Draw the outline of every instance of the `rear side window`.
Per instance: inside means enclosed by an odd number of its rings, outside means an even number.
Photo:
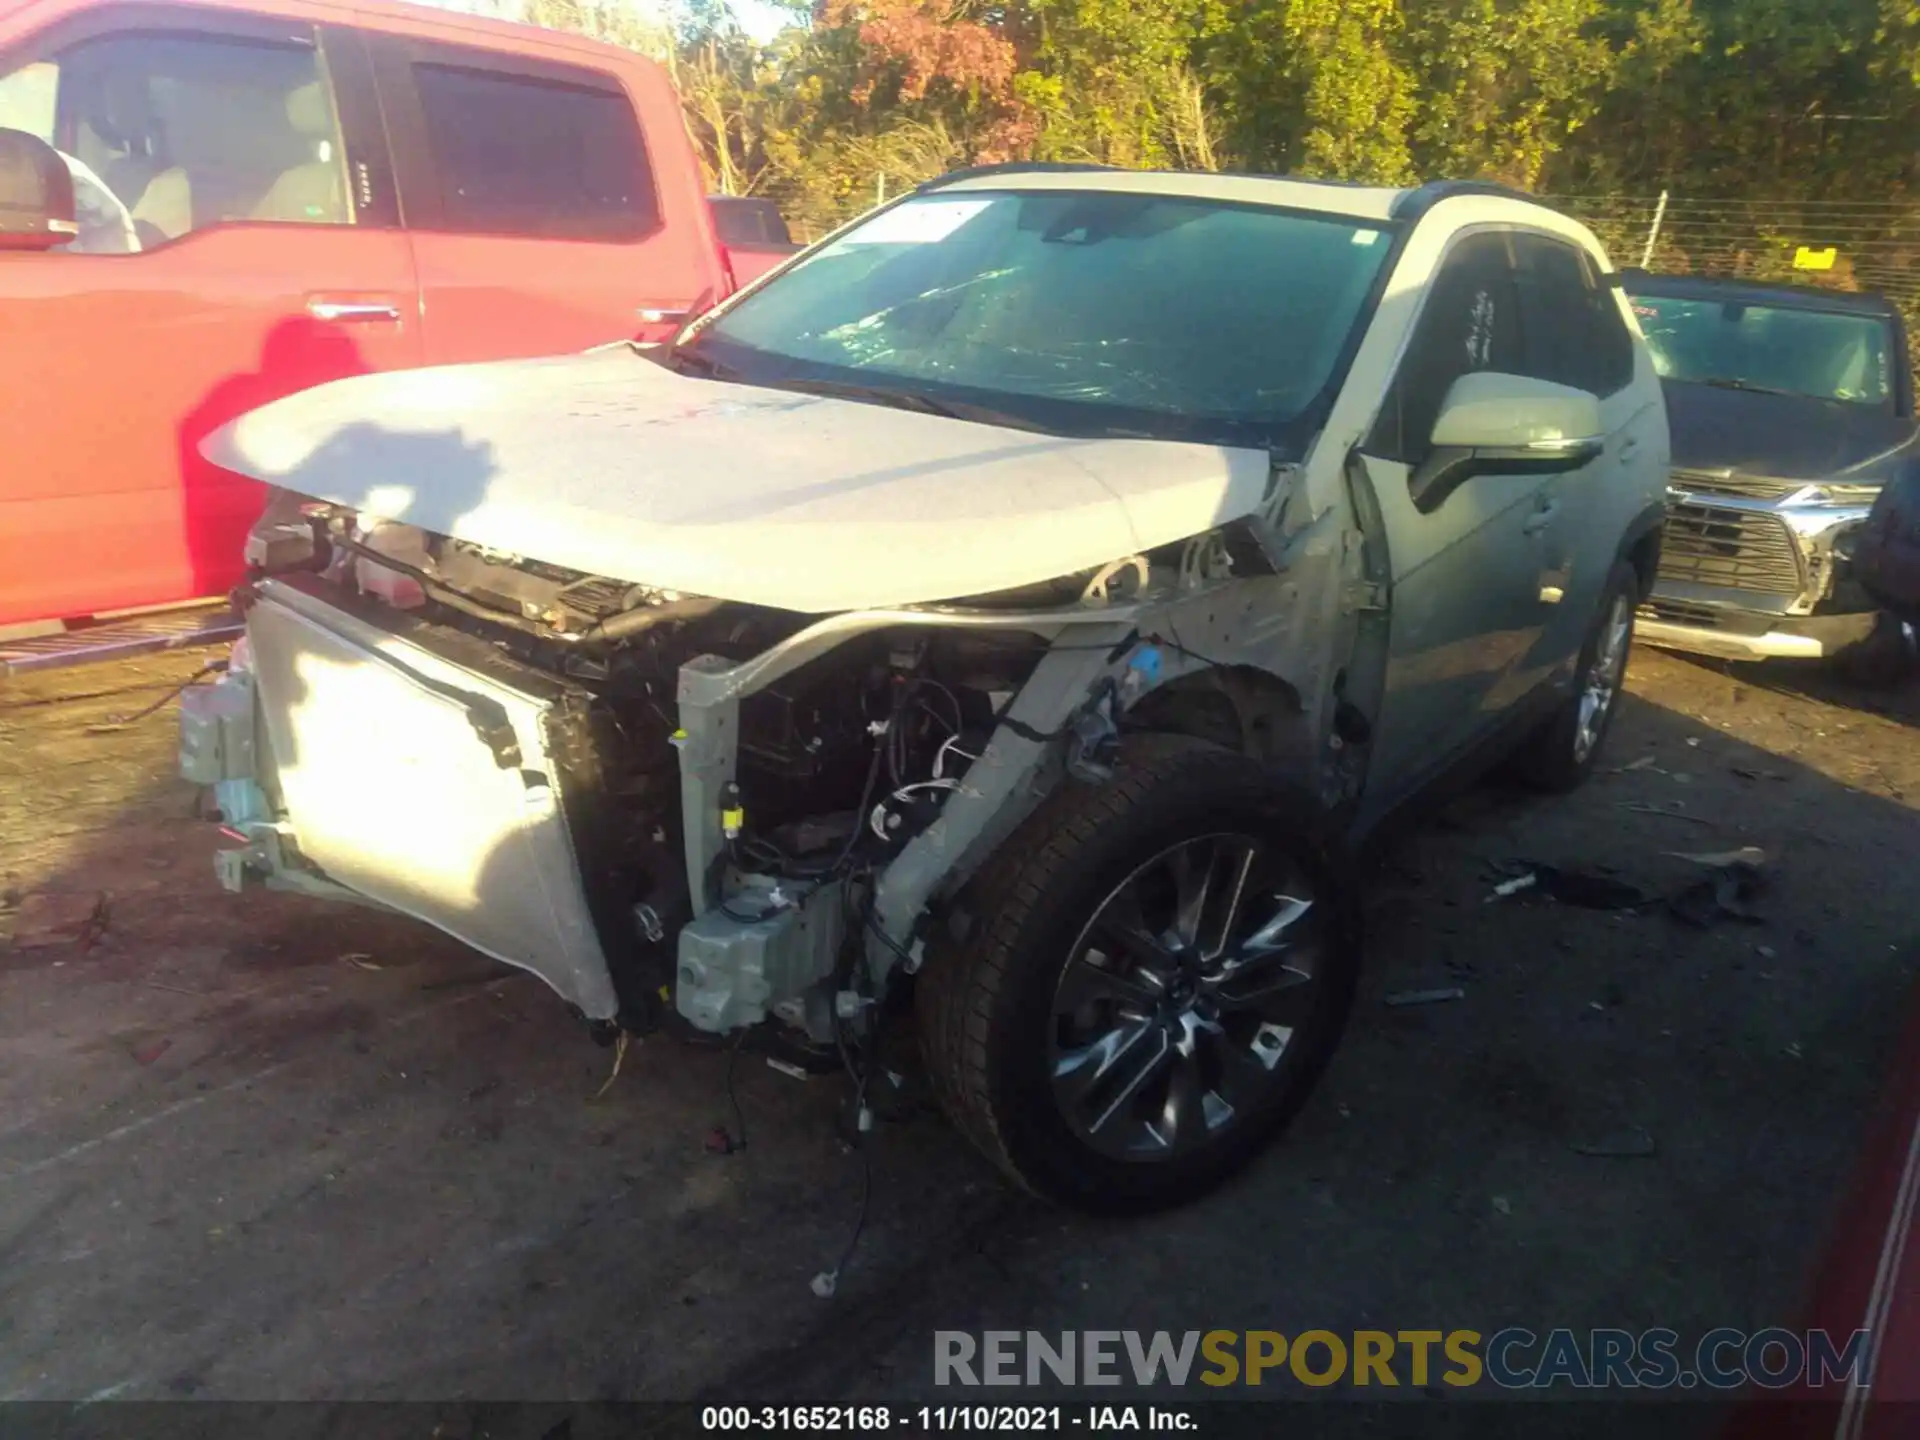
[[[1509,240],[1505,232],[1469,235],[1450,250],[1435,277],[1369,442],[1369,452],[1387,458],[1417,464],[1430,450],[1432,432],[1448,389],[1464,374],[1482,371],[1518,373],[1522,366],[1522,342]]]
[[[1632,383],[1634,345],[1610,290],[1584,249],[1538,235],[1519,234],[1514,237],[1521,317],[1526,359],[1523,374],[1583,389],[1605,398]]]
[[[655,227],[656,203],[637,118],[624,92],[540,77],[418,62],[412,68],[442,202],[443,228],[465,232],[556,239],[615,241],[637,239]]]
[[[783,245],[790,243],[790,234],[783,218],[771,201],[733,196],[715,196],[710,200],[720,243],[730,246]]]

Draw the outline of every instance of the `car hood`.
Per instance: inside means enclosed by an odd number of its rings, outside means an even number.
[[[1916,443],[1915,421],[1871,408],[1804,397],[1739,391],[1696,383],[1670,380],[1663,382],[1672,444],[1672,465],[1678,469],[1728,470],[1747,475],[1810,480],[1841,476],[1850,471],[1871,472],[1897,452]]]
[[[318,499],[562,567],[667,589],[812,613],[946,600],[1041,582],[1205,531],[1258,510],[1267,492],[1270,460],[1264,452],[1150,440],[1062,438],[850,401],[681,376],[618,346],[579,356],[428,369],[343,379],[270,404],[209,435],[201,451],[215,465]]]

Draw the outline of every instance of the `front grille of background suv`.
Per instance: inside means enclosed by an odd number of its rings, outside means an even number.
[[[1675,468],[1670,474],[1670,489],[1697,495],[1723,495],[1766,500],[1781,499],[1806,487],[1807,481],[1755,477],[1720,471],[1692,470]]]
[[[1765,513],[1687,501],[1669,504],[1659,574],[1661,580],[1798,597],[1805,587],[1795,541],[1781,518]]]

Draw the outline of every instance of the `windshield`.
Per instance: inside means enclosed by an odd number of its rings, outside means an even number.
[[[1641,295],[1631,298],[1658,374],[1671,379],[1793,394],[1880,407],[1891,405],[1890,328],[1879,318],[1782,307]]]
[[[1158,195],[1087,191],[1016,193],[970,191],[917,197],[877,214],[722,314],[685,347],[712,368],[753,384],[857,385],[866,397],[953,401],[1056,433],[1146,435],[1263,446],[1305,415],[1328,386],[1390,246],[1384,229],[1344,218]]]

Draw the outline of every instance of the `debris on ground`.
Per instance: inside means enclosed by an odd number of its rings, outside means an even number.
[[[13,943],[16,949],[35,949],[91,941],[105,930],[108,912],[108,895],[97,891],[48,891],[31,892],[21,901],[14,926]]]
[[[1650,753],[1641,756],[1627,764],[1613,768],[1607,774],[1621,774],[1642,771],[1650,771],[1657,774],[1665,775],[1669,773],[1658,765],[1655,754]]]
[[[1494,900],[1509,897],[1523,890],[1531,888],[1537,884],[1539,877],[1537,871],[1529,871],[1497,885],[1484,903],[1490,903]]]
[[[1384,997],[1383,1003],[1387,1006],[1396,1008],[1449,1002],[1465,998],[1466,991],[1458,986],[1431,989],[1402,991],[1391,993]]]
[[[1636,1126],[1587,1141],[1573,1143],[1571,1147],[1575,1153],[1596,1158],[1642,1158],[1655,1156],[1658,1147],[1651,1133],[1642,1127]]]
[[[137,1047],[131,1053],[133,1059],[142,1066],[150,1065],[164,1054],[171,1046],[171,1039],[162,1038]]]
[[[1648,905],[1657,898],[1639,887],[1600,871],[1572,869],[1529,861],[1515,861],[1506,866],[1521,871],[1515,877],[1495,886],[1485,903],[1526,891],[1535,891],[1555,901],[1580,908],[1600,910],[1626,910]]]
[[[1527,860],[1497,862],[1494,873],[1510,876],[1493,887],[1483,904],[1517,895],[1540,896],[1573,907],[1603,911],[1634,912],[1663,903],[1674,917],[1697,928],[1708,928],[1724,919],[1765,923],[1753,903],[1766,888],[1767,852],[1754,845],[1714,852],[1661,852],[1669,857],[1688,861],[1710,871],[1665,895],[1619,878],[1603,869],[1576,869]]]
[[[618,1079],[629,1043],[629,1034],[625,1029],[621,1029],[616,1038],[613,1061],[609,1074],[604,1082],[591,1098],[593,1102],[604,1098]]]
[[[1711,825],[1711,820],[1685,813],[1678,802],[1673,802],[1673,809],[1645,802],[1632,801],[1630,802],[1616,802],[1617,808],[1635,813],[1645,814],[1702,825]]]
[[[1503,1216],[1512,1215],[1512,1204],[1507,1197],[1502,1195],[1496,1195],[1491,1198],[1492,1208]]]
[[[1708,867],[1719,868],[1737,865],[1744,865],[1758,868],[1767,862],[1766,852],[1759,847],[1745,846],[1735,850],[1707,853],[1661,852],[1670,857],[1688,860]]]
[[[1667,900],[1667,909],[1674,917],[1696,928],[1707,929],[1725,918],[1751,924],[1765,923],[1765,918],[1752,904],[1766,888],[1766,876],[1758,865],[1737,861],[1722,867],[1684,887]]]
[[[376,961],[368,954],[360,952],[348,952],[337,957],[341,962],[349,964],[366,971],[382,971],[385,967]]]

